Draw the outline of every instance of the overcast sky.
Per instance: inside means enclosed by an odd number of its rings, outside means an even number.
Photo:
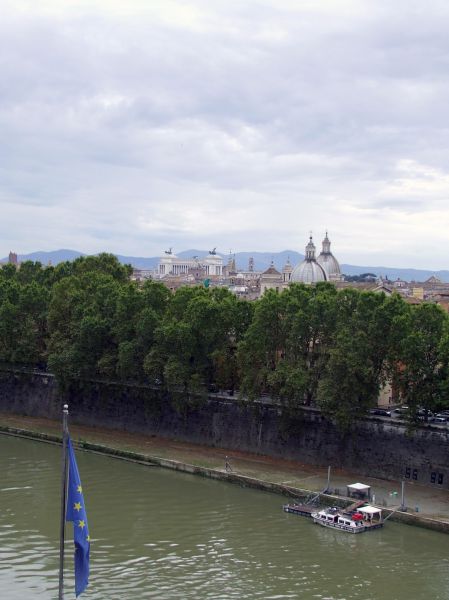
[[[440,269],[449,267],[449,3],[444,1],[246,0],[92,0],[86,1],[2,0],[0,28],[0,255],[69,248],[88,253],[107,251],[128,255],[155,256],[171,245],[177,251],[191,248],[242,251],[304,250],[310,230],[319,246],[327,227],[336,257],[346,263]]]

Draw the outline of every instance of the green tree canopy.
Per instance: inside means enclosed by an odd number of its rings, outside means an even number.
[[[397,376],[397,380],[400,386],[402,397],[409,407],[411,419],[415,418],[418,410],[432,411],[449,405],[449,400],[447,395],[448,385],[449,345],[448,341],[449,329],[448,317],[439,306],[428,303],[423,303],[412,308],[407,316],[407,335],[404,336],[400,345],[400,357],[401,361]]]
[[[398,336],[397,327],[408,313],[408,306],[397,296],[387,297],[384,293],[361,292],[351,289],[345,289],[338,294],[336,304],[334,337],[329,351],[329,359],[318,386],[318,405],[330,416],[335,417],[342,427],[348,426],[356,417],[364,414],[368,409],[376,404],[380,389],[397,366],[399,360],[396,343]]]

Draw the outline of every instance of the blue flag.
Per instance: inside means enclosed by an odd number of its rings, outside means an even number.
[[[75,568],[75,590],[77,598],[84,591],[88,584],[89,572],[90,538],[88,528],[87,518],[81,483],[72,444],[69,436],[68,441],[68,454],[69,464],[66,521],[73,521],[75,552],[74,560]]]

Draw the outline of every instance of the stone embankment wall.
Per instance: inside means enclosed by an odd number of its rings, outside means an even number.
[[[0,411],[57,419],[61,417],[62,403],[69,402],[71,421],[87,425],[159,435],[197,443],[297,460],[313,465],[340,467],[373,477],[413,480],[431,486],[449,489],[449,429],[427,425],[410,434],[404,425],[393,420],[370,418],[361,418],[350,431],[343,433],[330,421],[314,409],[304,409],[296,419],[289,418],[276,406],[267,404],[245,405],[234,399],[211,397],[205,402],[193,406],[181,400],[171,401],[160,390],[143,387],[96,383],[85,384],[83,389],[61,393],[53,377],[34,374],[2,372],[0,376]]]

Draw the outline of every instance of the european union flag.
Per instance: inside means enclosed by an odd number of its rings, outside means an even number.
[[[75,567],[75,588],[76,596],[78,596],[84,591],[88,584],[89,572],[90,538],[88,528],[87,518],[81,483],[78,470],[73,448],[70,438],[68,436],[68,455],[69,463],[68,486],[66,517],[66,521],[73,521],[74,533],[75,555],[74,559]]]

